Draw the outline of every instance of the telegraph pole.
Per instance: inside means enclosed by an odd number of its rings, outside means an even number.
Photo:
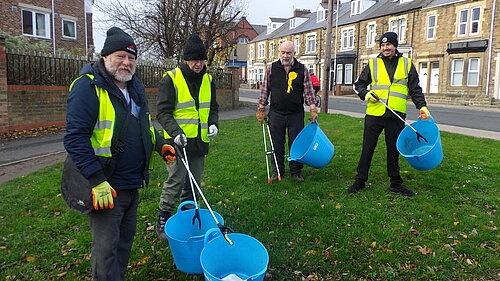
[[[333,13],[333,0],[328,0],[327,22],[326,33],[326,38],[325,55],[322,82],[322,95],[321,112],[326,113],[328,112],[328,106],[329,80],[331,64],[331,47],[332,35]]]

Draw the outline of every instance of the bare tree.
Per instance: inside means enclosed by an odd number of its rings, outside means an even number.
[[[134,38],[142,53],[148,57],[163,60],[172,59],[177,61],[181,59],[183,47],[189,35],[193,33],[199,33],[206,45],[208,52],[208,64],[211,65],[214,60],[216,53],[234,43],[227,40],[227,34],[235,29],[235,20],[242,13],[240,0],[142,0],[138,1],[124,0],[116,0],[111,3],[98,3],[97,7],[107,14],[113,23],[127,30]]]

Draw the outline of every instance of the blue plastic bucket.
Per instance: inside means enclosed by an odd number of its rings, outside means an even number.
[[[180,204],[176,214],[169,219],[165,225],[165,231],[170,248],[176,267],[183,272],[190,274],[202,274],[203,272],[200,262],[200,255],[204,245],[204,238],[207,231],[212,228],[217,228],[217,226],[208,209],[199,209],[201,225],[201,230],[197,219],[193,225],[192,220],[195,213],[195,209],[193,209],[182,211],[181,209],[184,205],[191,204],[195,205],[193,201],[185,201]],[[216,211],[214,213],[218,221],[222,224],[224,223],[223,219]]]
[[[409,127],[404,128],[398,137],[396,146],[399,152],[407,161],[412,167],[418,170],[429,170],[438,166],[441,162],[443,158],[443,153],[439,130],[432,117],[429,119],[421,119],[411,124],[420,134],[426,138],[428,142],[425,142],[421,137],[419,142],[418,142],[416,133]]]
[[[208,231],[205,236],[205,245],[201,253],[200,260],[206,281],[238,280],[259,281],[263,280],[268,266],[269,258],[268,252],[261,242],[250,236],[238,233],[229,233],[228,236],[233,243],[232,245],[227,242],[221,234],[219,230],[215,228]]]
[[[311,123],[304,128],[302,130],[295,139],[290,150],[290,157],[288,157],[288,161],[296,161],[310,166],[316,168],[320,168],[329,163],[334,154],[334,147],[333,145],[324,133],[319,127],[318,122],[314,123]]]

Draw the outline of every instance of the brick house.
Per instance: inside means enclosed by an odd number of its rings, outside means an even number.
[[[228,34],[228,38],[235,44],[227,59],[226,66],[239,67],[238,72],[239,80],[243,82],[247,80],[247,47],[247,43],[257,37],[259,33],[263,32],[266,26],[258,25],[253,25],[249,23],[246,17],[242,17],[236,24],[236,28]]]
[[[330,62],[330,91],[336,83],[338,91],[334,94],[353,94],[352,85],[368,60],[377,56],[380,51],[378,39],[384,32],[391,31],[396,32],[399,37],[398,50],[405,56],[411,58],[419,74],[421,85],[429,100],[451,103],[468,104],[489,104],[500,98],[500,14],[497,0],[352,0],[340,2],[337,16],[337,5],[334,5],[332,39],[332,58]],[[280,43],[286,40],[292,40],[296,46],[296,57],[321,78],[324,68],[327,0],[319,2],[317,11],[299,17],[295,15],[264,34],[260,35],[248,44],[249,53],[248,57],[249,83],[256,83],[262,80],[265,66],[279,58],[277,50]]]
[[[29,38],[33,41],[41,40],[50,43],[54,54],[59,49],[71,50],[76,54],[85,55],[92,51],[93,40],[92,23],[92,6],[95,0],[2,0],[0,3],[0,29],[10,35],[15,36],[21,35]]]

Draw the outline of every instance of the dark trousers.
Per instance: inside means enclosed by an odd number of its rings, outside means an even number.
[[[88,216],[90,220],[90,227],[92,235],[92,246],[91,259],[93,280],[125,280],[125,275],[132,246],[136,230],[136,222],[139,194],[137,189],[117,191],[117,196],[114,200],[114,208],[95,211],[94,209]]]
[[[304,127],[304,111],[294,114],[289,114],[285,115],[274,112],[271,110],[269,114],[269,125],[273,142],[275,154],[277,159],[280,175],[284,176],[284,164],[286,135],[288,130],[288,148],[290,149],[296,137]],[[289,161],[290,174],[299,174],[303,168],[303,164],[295,161]],[[276,171],[274,160],[272,162],[274,171]]]
[[[387,172],[390,179],[391,185],[401,185],[403,181],[400,175],[399,158],[399,154],[397,150],[396,143],[398,137],[400,133],[404,128],[404,124],[401,120],[394,118],[381,117],[366,115],[365,118],[363,144],[361,156],[357,168],[357,174],[354,180],[361,182],[366,182],[367,180],[372,158],[380,135],[383,129],[385,132],[385,139],[387,150]]]

